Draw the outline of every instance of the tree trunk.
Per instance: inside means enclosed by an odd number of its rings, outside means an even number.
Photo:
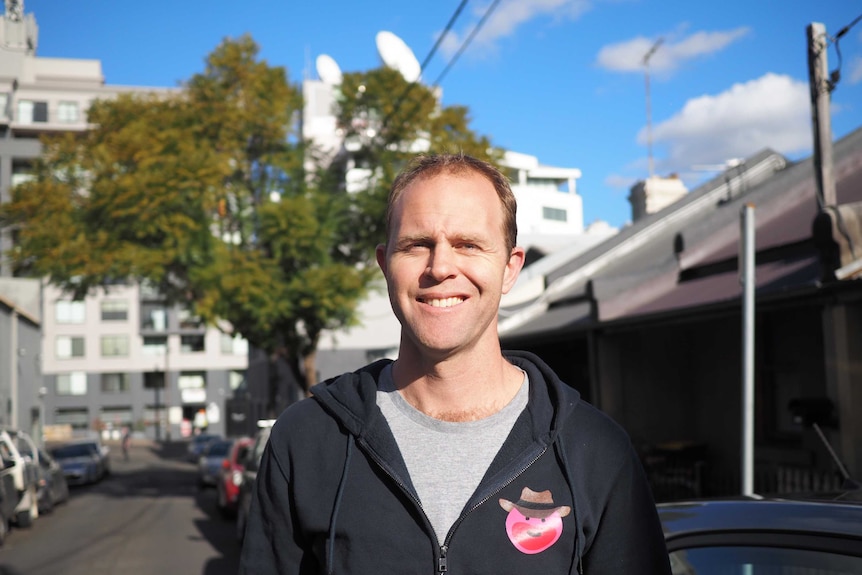
[[[305,355],[302,359],[304,375],[304,380],[303,380],[306,396],[310,395],[310,388],[318,382],[318,378],[316,366],[317,351],[315,347],[311,352]]]

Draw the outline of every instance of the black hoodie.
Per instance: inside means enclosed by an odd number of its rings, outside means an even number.
[[[529,374],[530,400],[478,487],[444,540],[439,542],[416,495],[398,447],[376,403],[377,379],[387,359],[313,387],[313,397],[290,406],[276,421],[261,462],[242,550],[240,574],[322,574],[429,575],[584,574],[670,575],[670,566],[657,513],[642,467],[625,432],[607,416],[580,399],[578,392],[563,383],[537,356],[523,352],[505,352],[508,360]]]

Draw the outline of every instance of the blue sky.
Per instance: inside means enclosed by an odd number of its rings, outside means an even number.
[[[797,160],[809,155],[812,143],[805,26],[820,21],[832,37],[862,14],[862,2],[855,0],[726,0],[717,3],[686,0],[498,0],[482,28],[441,81],[444,105],[463,105],[471,109],[472,127],[502,147],[537,156],[542,164],[580,168],[585,224],[600,219],[619,227],[629,221],[628,187],[648,175],[647,120],[643,56],[658,39],[663,41],[649,61],[654,166],[656,175],[680,174],[691,187],[715,173],[707,170],[768,147]],[[217,0],[82,1],[25,0],[25,11],[34,13],[39,27],[38,56],[100,59],[107,84],[174,87],[203,69],[204,58],[225,38],[251,33],[268,63],[286,67],[291,81],[316,76],[314,61],[320,53],[332,56],[344,72],[363,71],[382,65],[375,44],[376,33],[386,29],[403,39],[422,63],[460,5],[462,0],[423,2],[384,0],[246,0],[240,3]],[[832,94],[832,128],[836,139],[862,126],[862,21],[839,39],[841,80]],[[433,84],[492,3],[472,0],[466,4],[440,49],[424,70],[422,80]],[[828,50],[829,70],[839,68],[839,55],[833,42]]]

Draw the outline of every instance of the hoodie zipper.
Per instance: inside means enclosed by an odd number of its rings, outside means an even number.
[[[491,493],[482,499],[460,516],[449,530],[443,545],[440,546],[437,564],[438,566],[437,573],[440,575],[448,573],[448,561],[447,559],[448,547],[455,532],[462,522],[474,511],[484,504],[503,489],[512,483],[527,470],[546,453],[549,445],[546,445],[524,466],[507,480],[494,489]]]

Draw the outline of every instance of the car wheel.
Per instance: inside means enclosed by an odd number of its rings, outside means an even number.
[[[39,507],[39,514],[48,514],[52,512],[54,507],[54,502],[50,490],[46,488],[46,491],[42,498],[42,501]]]
[[[0,547],[4,544],[6,536],[8,532],[9,524],[8,519],[4,516],[2,512],[0,512]]]
[[[34,517],[32,509],[29,509],[20,511],[16,514],[16,525],[20,528],[30,528],[33,523]]]

